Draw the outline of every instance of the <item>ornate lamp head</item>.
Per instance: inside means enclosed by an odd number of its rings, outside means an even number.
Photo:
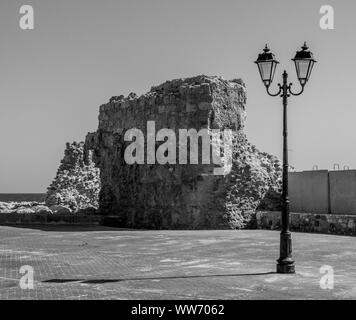
[[[298,79],[301,85],[304,87],[306,83],[307,83],[309,79],[314,65],[317,61],[315,60],[313,54],[307,49],[309,49],[305,42],[303,46],[301,51],[297,51],[296,55],[295,56],[292,60],[294,61],[296,69]]]
[[[276,68],[278,63],[279,63],[275,58],[275,56],[270,50],[266,44],[265,48],[261,54],[260,54],[255,62],[258,66],[261,78],[263,82],[267,88],[269,87],[273,80]]]

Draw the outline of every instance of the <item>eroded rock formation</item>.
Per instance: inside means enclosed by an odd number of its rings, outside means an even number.
[[[122,227],[183,229],[236,228],[246,227],[254,221],[255,211],[267,194],[275,194],[280,187],[281,165],[276,157],[261,152],[249,143],[243,130],[246,117],[246,88],[241,80],[228,81],[217,77],[198,76],[192,78],[173,80],[152,88],[148,93],[139,97],[133,93],[126,97],[122,96],[112,97],[109,103],[102,105],[100,109],[98,130],[94,133],[89,133],[86,138],[85,150],[93,150],[94,163],[99,167],[102,187],[99,198],[100,210],[103,214],[117,215]],[[125,141],[124,136],[128,129],[137,128],[146,134],[148,121],[154,121],[156,132],[163,128],[173,129],[178,138],[179,129],[209,129],[232,130],[232,169],[227,175],[213,175],[215,164],[179,164],[177,147],[177,164],[147,164],[147,154],[145,150],[145,164],[127,164],[124,158],[125,150],[131,142]],[[156,142],[156,149],[165,142]]]
[[[71,143],[67,143],[66,146],[64,158],[62,159],[55,178],[49,187],[47,191],[45,202],[48,207],[55,212],[67,212],[76,211],[90,207],[97,208],[100,185],[99,169],[95,167],[91,157],[91,151],[84,155],[84,142],[75,142]]]

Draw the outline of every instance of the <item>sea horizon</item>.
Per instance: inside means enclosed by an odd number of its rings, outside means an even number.
[[[18,202],[27,201],[44,202],[46,194],[47,193],[0,193],[0,202]]]

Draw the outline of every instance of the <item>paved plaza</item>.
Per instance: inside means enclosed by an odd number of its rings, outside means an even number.
[[[249,230],[243,231],[145,231],[116,229],[103,227],[42,227],[22,228],[0,226],[0,299],[352,299],[356,298],[356,237],[297,233],[293,234],[294,255],[297,273],[293,275],[281,275],[275,273],[275,261],[278,257],[279,245],[279,233],[275,231]],[[33,267],[34,273],[34,289],[20,289],[20,268],[25,265]],[[321,289],[319,283],[322,276],[319,269],[325,265],[331,266],[334,271],[334,289]]]

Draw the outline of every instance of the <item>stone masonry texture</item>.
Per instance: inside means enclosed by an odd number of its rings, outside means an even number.
[[[56,176],[48,188],[45,201],[46,205],[50,207],[55,206],[65,206],[70,210],[76,212],[82,209],[94,208],[98,208],[98,200],[100,185],[99,169],[96,168],[92,160],[92,151],[84,153],[84,142],[74,142],[72,143],[67,143],[66,146],[63,158],[58,169]]]
[[[99,196],[99,209],[101,214],[116,216],[121,227],[156,229],[238,229],[251,226],[255,223],[256,209],[262,205],[272,210],[279,205],[279,196],[281,180],[281,164],[277,158],[259,150],[248,142],[244,129],[246,117],[246,89],[242,80],[238,79],[228,81],[218,77],[203,76],[173,80],[151,88],[149,92],[141,96],[131,93],[127,97],[119,96],[112,97],[109,102],[100,107],[98,131],[87,135],[84,150],[93,152],[93,159],[100,171],[101,189]],[[125,148],[133,142],[124,141],[125,131],[135,128],[139,129],[145,134],[145,161],[147,157],[146,150],[147,136],[147,121],[154,121],[156,134],[162,128],[173,129],[178,139],[180,129],[209,129],[232,130],[232,170],[226,175],[213,175],[214,164],[178,164],[151,164],[127,164],[124,158]],[[157,149],[164,142],[156,142]],[[177,160],[180,155],[177,148]]]
[[[298,232],[309,232],[344,235],[352,236],[356,236],[356,215],[332,214],[321,214],[305,213],[291,212],[290,217],[290,230]],[[257,219],[257,225],[258,229],[279,230],[281,226],[281,211],[258,211],[256,215]]]

